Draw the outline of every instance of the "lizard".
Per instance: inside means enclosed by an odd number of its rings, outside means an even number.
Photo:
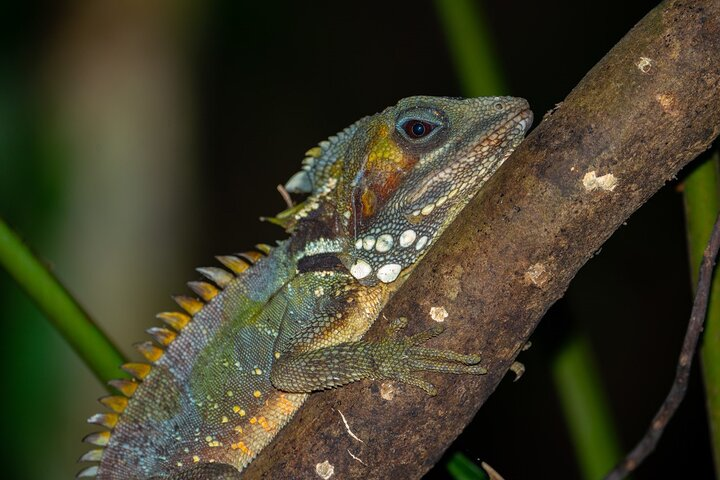
[[[362,339],[383,308],[451,222],[519,144],[532,123],[532,113],[525,99],[510,97],[457,98],[418,96],[407,98],[377,114],[363,118],[307,151],[301,170],[290,178],[283,189],[305,198],[269,220],[283,227],[290,235],[275,246],[259,245],[250,252],[216,257],[225,268],[207,267],[196,269],[206,280],[187,283],[197,297],[181,295],[174,298],[183,311],[158,313],[165,325],[147,329],[153,339],[136,345],[148,363],[127,363],[121,367],[132,377],[109,382],[119,393],[99,399],[108,411],[91,416],[87,421],[106,428],[83,438],[93,446],[79,461],[95,463],[78,473],[78,478],[118,479],[234,479],[278,433],[312,392],[341,386],[364,379],[397,381],[421,388],[431,396],[438,391],[421,373],[484,374],[480,356],[430,348],[423,344],[443,331],[439,327],[403,338],[398,334],[408,320],[393,320],[384,339],[372,341]]]

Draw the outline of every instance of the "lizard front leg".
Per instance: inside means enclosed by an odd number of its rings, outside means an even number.
[[[273,366],[270,379],[276,388],[291,392],[307,392],[341,386],[362,379],[382,380],[386,379],[395,380],[419,387],[430,395],[437,395],[437,389],[430,383],[422,378],[418,373],[431,371],[456,374],[486,374],[486,369],[479,364],[481,359],[479,355],[467,355],[445,350],[429,348],[421,346],[428,340],[442,333],[442,328],[435,328],[418,334],[400,339],[390,338],[375,342],[362,340],[353,342],[346,342],[333,346],[280,357]]]
[[[358,296],[358,291],[348,287],[353,280],[341,274],[322,277],[322,281],[308,274],[297,278],[284,292],[288,307],[276,345],[275,359],[269,378],[276,388],[290,392],[310,392],[340,386],[363,379],[385,380],[390,379],[420,387],[430,395],[437,394],[436,388],[421,377],[420,373],[430,371],[458,374],[483,374],[487,372],[480,364],[480,355],[468,355],[422,346],[430,339],[442,333],[443,328],[438,327],[400,339],[398,333],[407,323],[406,319],[399,319],[392,323],[385,338],[378,341],[370,341],[359,339],[373,322],[378,312],[368,308],[367,304],[361,308],[349,309],[338,315],[338,306],[353,304],[352,299]],[[303,295],[303,290],[318,291],[317,283],[322,283],[326,294],[319,298]],[[315,298],[311,309],[306,305],[293,305],[293,298]],[[299,318],[298,313],[304,311],[310,318]],[[378,302],[377,311],[382,302]]]

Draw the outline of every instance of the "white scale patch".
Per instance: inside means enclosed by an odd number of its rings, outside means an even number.
[[[379,268],[377,272],[377,278],[384,283],[389,283],[394,281],[398,276],[402,268],[400,264],[386,264]]]
[[[359,259],[353,264],[350,270],[352,276],[357,279],[362,279],[368,276],[372,272],[372,268],[365,260]]]
[[[399,241],[401,247],[405,248],[411,245],[415,240],[417,236],[416,232],[413,230],[405,230],[401,235]]]
[[[428,241],[428,237],[426,236],[422,236],[418,241],[415,247],[418,251],[423,249],[427,243]]]
[[[379,236],[375,245],[375,248],[378,252],[383,253],[388,251],[391,249],[394,242],[392,236],[388,234],[384,234]]]
[[[365,237],[362,241],[362,247],[367,251],[371,250],[374,246],[376,242],[376,241],[375,237],[369,235]]]
[[[305,254],[309,256],[310,255],[315,255],[323,253],[333,253],[342,251],[342,246],[340,241],[336,239],[329,239],[322,238],[308,243],[305,249]]]

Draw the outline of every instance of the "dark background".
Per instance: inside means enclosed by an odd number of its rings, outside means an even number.
[[[125,352],[153,322],[152,314],[171,307],[168,294],[183,291],[184,280],[196,279],[193,267],[213,263],[212,257],[283,237],[281,231],[256,219],[281,210],[284,204],[274,187],[297,170],[305,150],[359,118],[415,94],[458,96],[462,93],[433,2],[155,2],[129,1],[65,1],[6,2],[0,9],[0,211],[45,258]],[[528,370],[520,382],[505,380],[449,452],[460,451],[473,460],[488,462],[507,479],[580,477],[551,376],[550,362],[569,332],[582,331],[589,335],[624,450],[629,449],[644,431],[670,385],[691,303],[681,195],[682,172],[622,227],[576,277],[565,298],[552,308],[533,336],[533,348],[520,355]],[[66,345],[1,271],[0,291],[5,329],[1,357],[6,373],[3,384],[2,461],[11,478],[67,478],[77,470],[72,461],[85,449],[78,440],[87,431],[81,422],[98,408],[91,401],[103,391]],[[538,122],[656,2],[482,2],[510,93],[530,100]],[[653,455],[633,478],[713,478],[702,386],[695,368],[687,398]],[[427,478],[448,478],[443,462]]]

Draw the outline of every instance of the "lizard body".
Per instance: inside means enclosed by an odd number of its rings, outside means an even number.
[[[190,282],[190,286],[203,300],[181,296],[175,299],[187,313],[173,312],[158,315],[169,326],[148,329],[155,340],[138,346],[151,365],[134,363],[123,366],[135,379],[111,382],[122,394],[100,399],[112,411],[92,416],[89,421],[109,428],[84,438],[95,447],[80,460],[98,462],[77,475],[105,479],[170,479],[234,478],[286,424],[311,392],[366,379],[393,379],[418,386],[433,395],[436,389],[417,374],[422,371],[483,374],[479,356],[425,348],[422,344],[440,331],[434,330],[403,339],[395,337],[402,323],[396,321],[388,338],[375,343],[361,340],[389,299],[452,220],[521,141],[533,118],[525,100],[508,97],[464,99],[410,97],[376,115],[366,117],[308,152],[301,171],[287,181],[286,190],[309,195],[306,200],[271,219],[292,234],[272,249],[260,244],[255,251],[236,256],[218,257],[228,270],[211,267],[197,269],[214,283]]]

